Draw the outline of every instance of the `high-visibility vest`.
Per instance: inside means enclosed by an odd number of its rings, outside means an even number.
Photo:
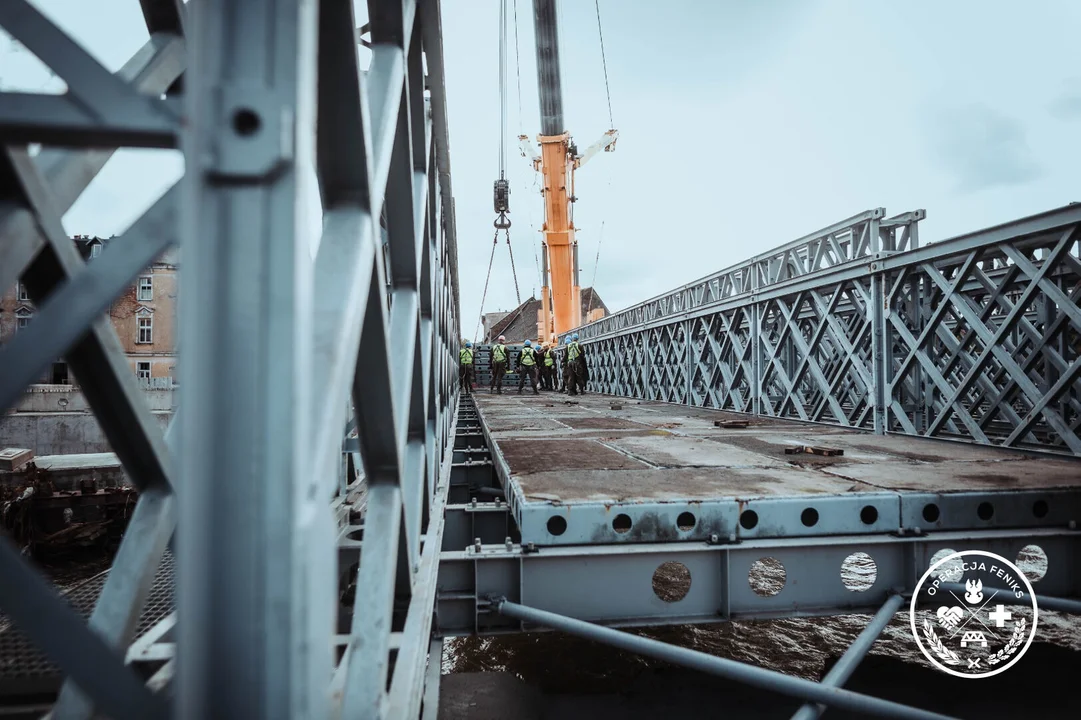
[[[535,365],[535,359],[533,347],[524,347],[521,351],[520,358],[521,364],[528,367]]]
[[[554,357],[553,359],[554,350],[550,350],[545,353],[544,363],[546,367],[554,367]]]
[[[581,355],[581,351],[579,345],[577,341],[573,341],[568,345],[567,356],[570,361],[574,361]]]
[[[505,345],[499,344],[492,345],[492,359],[496,362],[505,362],[507,358]]]
[[[462,348],[460,351],[460,363],[468,365],[473,363],[473,353],[471,349],[467,348]]]

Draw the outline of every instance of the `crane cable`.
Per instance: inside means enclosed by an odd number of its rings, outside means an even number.
[[[494,260],[495,252],[498,245],[498,229],[496,229],[493,240],[493,244],[481,302],[481,311],[478,319],[478,323],[473,338],[474,343],[477,341],[484,315],[484,305]]]
[[[513,12],[515,36],[516,69],[517,83],[518,118],[519,120],[519,135],[524,135],[524,119],[522,110],[521,89],[520,57],[519,50],[519,38],[517,12],[517,0],[513,0]]]
[[[601,53],[610,123],[610,128],[614,128],[614,124],[609,83],[607,69],[606,56],[603,39],[603,32],[599,4],[599,0],[595,0],[595,4]],[[603,239],[605,221],[602,219],[599,235],[593,276],[590,287],[590,293],[585,316],[587,318],[592,309],[592,303],[596,296],[595,285],[599,262],[601,246]],[[608,180],[609,198],[611,189],[611,171],[609,167],[608,174]]]
[[[484,316],[484,306],[500,230],[504,231],[506,238],[517,302],[521,305],[520,291],[517,279],[510,234],[511,222],[506,214],[509,210],[509,184],[506,180],[507,96],[506,88],[507,80],[507,25],[506,0],[501,0],[500,4],[499,21],[500,25],[498,38],[499,70],[498,88],[500,112],[499,161],[499,175],[495,189],[497,218],[494,223],[495,227],[493,246],[480,307],[480,314],[474,340],[479,332]],[[500,184],[506,193],[500,202]],[[519,73],[519,108],[520,106],[520,71]],[[517,51],[517,24],[516,26],[516,53]]]
[[[499,81],[500,127],[499,150],[499,180],[505,179],[507,120],[506,95],[506,0],[501,0],[500,4],[499,21],[500,25],[499,36]]]
[[[603,34],[599,4],[599,0],[595,0],[600,46],[602,58],[602,65],[604,73],[606,92],[610,121],[610,128],[614,128],[614,123],[612,110],[611,99],[608,77],[605,51],[603,39]]]

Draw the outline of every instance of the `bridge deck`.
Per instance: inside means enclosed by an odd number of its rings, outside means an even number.
[[[676,405],[590,395],[573,398],[560,394],[494,396],[481,393],[476,398],[483,427],[493,447],[496,469],[525,542],[546,545],[697,540],[729,542],[739,538],[757,538],[1064,525],[1077,516],[1081,486],[1081,462],[988,447],[895,435],[881,436],[841,428],[748,416]],[[832,455],[792,451],[816,447]]]

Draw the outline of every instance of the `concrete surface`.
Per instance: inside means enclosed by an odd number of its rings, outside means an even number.
[[[0,420],[0,447],[20,447],[32,449],[36,455],[55,455],[108,452],[112,450],[101,427],[92,412],[22,412],[5,415]],[[167,427],[172,415],[170,410],[152,412],[153,416],[163,430]]]
[[[620,399],[621,410],[611,410],[614,398],[594,395],[574,397],[549,392],[541,395],[494,395],[478,393],[475,400],[494,441],[510,468],[512,484],[517,484],[528,499],[572,505],[576,502],[688,499],[747,499],[879,491],[947,492],[981,490],[1081,488],[1081,461],[1043,457],[1010,450],[894,435],[877,436],[861,431],[753,417],[668,404]],[[843,455],[785,454],[786,447],[813,446],[842,450]],[[748,427],[740,429],[716,427],[714,421],[748,420]]]

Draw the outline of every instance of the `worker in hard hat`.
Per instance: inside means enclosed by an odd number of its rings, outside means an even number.
[[[506,373],[508,364],[508,354],[505,342],[505,336],[500,335],[496,343],[491,346],[490,366],[491,374],[491,380],[490,393],[494,392],[502,395],[502,389],[503,379]]]
[[[583,352],[578,342],[579,336],[575,332],[567,345],[566,354],[566,363],[564,374],[566,381],[567,394],[572,395],[585,394],[585,362]]]
[[[459,354],[459,381],[462,395],[471,395],[473,392],[474,372],[474,358],[473,345],[470,341],[466,340]]]
[[[538,389],[545,390],[544,386],[545,370],[544,361],[547,354],[547,348],[546,344],[542,342],[538,342],[534,347],[535,351],[534,355],[536,363],[538,383]]]
[[[517,359],[517,366],[519,375],[518,388],[518,394],[522,393],[525,380],[528,377],[535,395],[539,395],[537,383],[537,359],[535,349],[532,345],[530,340],[525,340]]]
[[[543,389],[550,391],[554,389],[553,381],[553,377],[555,369],[555,357],[556,351],[553,343],[544,343],[544,353],[539,362],[541,385]]]

